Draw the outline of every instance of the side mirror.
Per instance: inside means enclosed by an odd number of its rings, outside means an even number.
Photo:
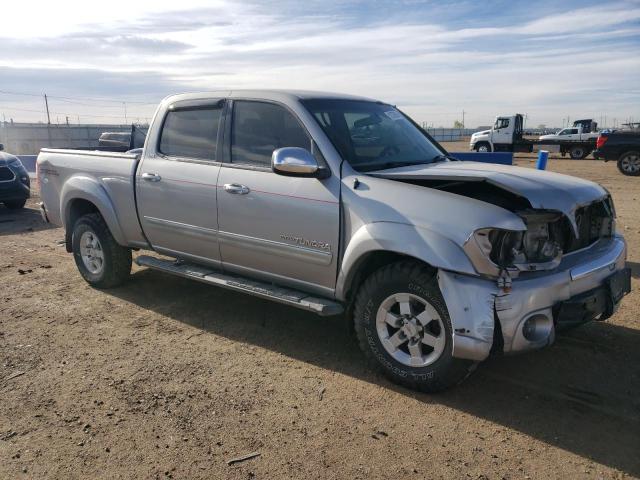
[[[1,142],[0,144],[0,151],[3,151],[4,150],[4,146]]]
[[[272,155],[272,169],[275,173],[286,176],[320,178],[326,178],[331,175],[327,168],[320,167],[314,156],[307,149],[296,147],[284,147],[274,151]]]

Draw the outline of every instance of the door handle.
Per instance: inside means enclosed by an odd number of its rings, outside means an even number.
[[[227,193],[236,194],[247,194],[251,191],[250,190],[247,186],[235,183],[231,183],[233,184],[224,184],[224,189]]]
[[[153,182],[157,182],[161,180],[161,176],[157,174],[153,173],[142,173],[141,177],[144,180]]]

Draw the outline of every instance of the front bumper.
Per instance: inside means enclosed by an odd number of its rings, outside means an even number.
[[[557,323],[571,323],[571,309],[563,307],[563,303],[576,305],[575,312],[581,312],[579,305],[595,301],[589,294],[602,298],[602,290],[607,289],[610,276],[625,271],[626,253],[626,243],[620,235],[600,241],[588,248],[565,256],[555,271],[530,273],[513,280],[511,290],[507,293],[498,288],[496,282],[488,279],[468,276],[441,270],[438,274],[439,284],[450,314],[453,330],[453,356],[480,361],[488,356],[494,344],[494,326],[498,321],[502,337],[502,348],[505,353],[525,351],[543,347],[554,341]],[[598,317],[602,319],[612,312],[596,312],[590,318],[588,314],[573,319],[577,324]],[[629,275],[628,271],[617,276]],[[617,303],[610,308],[617,308]]]
[[[12,181],[6,182],[0,182],[0,202],[5,201],[24,200],[30,198],[30,190],[29,185],[23,183],[17,179]]]

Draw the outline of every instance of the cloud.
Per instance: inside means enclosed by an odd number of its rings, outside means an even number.
[[[309,3],[282,1],[268,4],[219,1],[211,5],[191,4],[186,0],[180,10],[156,5],[156,14],[143,11],[125,19],[99,24],[74,24],[71,32],[40,38],[0,38],[0,63],[22,70],[24,84],[0,75],[0,89],[34,88],[38,91],[73,91],[77,95],[110,95],[116,98],[150,98],[161,92],[226,88],[287,88],[328,90],[362,94],[399,104],[418,120],[448,125],[466,109],[468,123],[487,124],[496,115],[521,110],[534,115],[536,123],[557,123],[566,114],[586,116],[606,113],[623,117],[635,114],[640,106],[640,95],[636,86],[640,65],[639,2],[614,2],[603,5],[588,5],[588,0],[560,5],[548,1],[541,9],[518,7],[518,2],[485,7],[472,2],[441,3],[437,2],[348,3],[314,0]]]

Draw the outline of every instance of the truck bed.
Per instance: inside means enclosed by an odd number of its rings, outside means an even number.
[[[37,160],[38,180],[41,186],[46,183],[49,188],[41,188],[42,199],[47,208],[47,216],[52,223],[63,226],[69,218],[70,212],[61,211],[61,205],[65,204],[64,199],[74,195],[75,190],[91,191],[90,195],[83,193],[82,197],[98,206],[118,242],[125,245],[135,245],[145,241],[137,218],[135,199],[135,175],[139,157],[135,154],[65,149],[47,149],[41,150]],[[95,198],[85,198],[91,195]]]

